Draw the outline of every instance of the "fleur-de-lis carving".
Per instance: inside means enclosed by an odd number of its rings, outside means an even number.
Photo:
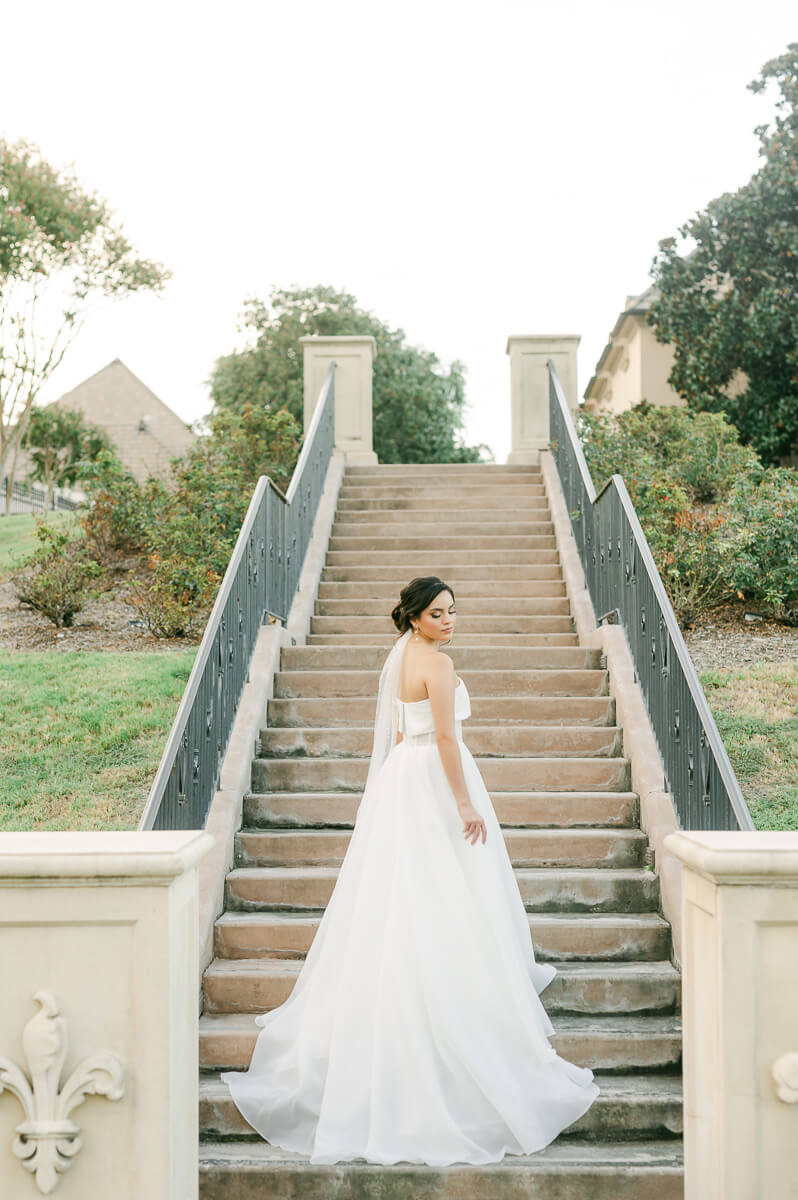
[[[81,1147],[79,1128],[68,1116],[90,1094],[102,1095],[111,1100],[120,1099],[123,1094],[123,1068],[119,1060],[110,1052],[100,1051],[87,1057],[75,1068],[61,1087],[60,1082],[67,1051],[66,1025],[53,994],[41,989],[33,995],[40,1008],[23,1028],[22,1045],[30,1076],[9,1059],[0,1057],[0,1096],[5,1089],[15,1095],[21,1104],[26,1120],[17,1127],[12,1150],[26,1169],[34,1175],[39,1190],[45,1194],[51,1193]]]

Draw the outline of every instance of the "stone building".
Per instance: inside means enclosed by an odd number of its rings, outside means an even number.
[[[59,405],[82,412],[87,421],[105,430],[112,442],[124,466],[141,482],[150,475],[168,477],[170,458],[184,455],[197,437],[170,407],[154,394],[121,360],[117,358],[56,401]]]
[[[627,296],[624,309],[619,313],[584,394],[584,409],[596,413],[617,413],[627,410],[644,398],[657,407],[684,403],[667,381],[674,361],[673,346],[657,342],[653,328],[646,323],[646,314],[656,295],[653,285],[638,295]]]
[[[584,409],[594,413],[621,413],[644,399],[654,406],[680,405],[686,403],[667,382],[675,359],[672,345],[659,342],[645,316],[659,293],[652,284],[642,294],[627,296],[624,309],[619,313],[584,394]],[[745,389],[747,381],[744,372],[736,371],[725,390],[731,398]]]

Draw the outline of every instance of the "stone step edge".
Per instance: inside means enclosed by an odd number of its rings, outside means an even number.
[[[480,754],[473,756],[476,764],[510,761],[514,762],[529,760],[537,765],[545,763],[562,764],[612,763],[617,765],[630,766],[630,760],[624,755],[566,756],[547,755],[535,756],[524,754],[516,756],[505,755],[489,756]],[[256,754],[253,758],[253,762],[284,763],[333,763],[337,765],[347,762],[367,763],[368,756],[343,755],[339,756],[276,756],[272,757]],[[342,789],[339,793],[351,795],[350,791]],[[567,787],[559,791],[571,791]]]
[[[558,974],[575,978],[596,977],[633,977],[643,975],[658,979],[669,980],[681,978],[681,973],[669,959],[624,961],[612,959],[574,960],[550,958],[545,961],[556,968]],[[298,976],[306,960],[302,959],[239,958],[233,959],[215,957],[205,970],[205,976],[236,975],[251,973],[263,976]]]
[[[670,1073],[660,1070],[648,1072],[613,1072],[597,1069],[594,1074],[597,1083],[602,1090],[602,1095],[608,1100],[623,1102],[626,1098],[659,1101],[663,1099],[681,1099],[683,1095],[683,1076],[677,1072]],[[221,1081],[219,1070],[200,1071],[199,1084],[201,1095],[229,1095],[228,1086]]]
[[[550,922],[559,924],[588,922],[600,925],[626,924],[661,929],[671,927],[666,918],[657,912],[644,911],[639,913],[612,910],[593,913],[587,912],[526,912],[530,924]],[[265,920],[287,924],[294,921],[309,922],[320,920],[321,914],[315,915],[306,909],[283,909],[277,912],[225,910],[215,919],[215,924],[240,925],[257,924]]]
[[[515,876],[526,876],[546,882],[552,877],[571,879],[573,880],[595,876],[602,880],[613,879],[619,882],[627,881],[632,882],[658,877],[654,871],[643,867],[630,867],[626,868],[612,867],[585,868],[579,867],[517,867],[513,869]],[[314,876],[330,879],[336,879],[339,873],[340,867],[300,866],[296,867],[233,867],[227,873],[226,879],[237,878],[247,875],[251,878],[256,873],[269,873],[274,879],[279,873],[289,878],[307,878]]]
[[[600,1175],[609,1185],[621,1168],[626,1179],[639,1178],[641,1183],[668,1174],[680,1179],[683,1175],[683,1151],[680,1139],[650,1141],[602,1142],[584,1138],[570,1137],[556,1140],[532,1155],[508,1155],[500,1161],[475,1167],[467,1164],[437,1167],[402,1162],[386,1165],[357,1160],[325,1165],[313,1165],[304,1157],[260,1141],[203,1141],[199,1148],[199,1173],[231,1169],[237,1174],[267,1172],[272,1169],[280,1170],[282,1179],[286,1167],[294,1167],[308,1183],[315,1172],[336,1182],[336,1195],[343,1177],[391,1174],[396,1176],[447,1179],[472,1177],[476,1171],[479,1179],[473,1179],[474,1191],[462,1195],[487,1196],[479,1184],[492,1177],[530,1175],[585,1178],[594,1187]],[[361,1197],[394,1194],[382,1190],[356,1193]],[[523,1195],[542,1195],[537,1190]]]
[[[241,826],[236,832],[240,834],[254,836],[264,834],[280,838],[291,836],[323,837],[328,834],[330,840],[341,835],[342,830],[336,828],[320,829],[309,827],[301,827],[294,830],[281,827],[272,830],[256,827]],[[578,837],[589,837],[594,834],[596,841],[609,837],[616,837],[621,840],[634,841],[647,840],[647,834],[637,826],[618,827],[608,826],[594,826],[578,831]],[[545,837],[550,834],[553,840],[559,837],[565,838],[574,835],[573,827],[553,826],[544,826],[529,830],[532,835]],[[507,827],[508,833],[514,834],[518,831],[513,827]],[[500,828],[507,828],[500,823]]]

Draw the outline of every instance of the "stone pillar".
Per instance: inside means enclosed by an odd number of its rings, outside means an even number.
[[[194,832],[0,833],[0,1193],[9,1197],[34,1197],[52,1189],[63,1200],[196,1200],[198,1188],[198,1091],[197,862],[213,844],[209,834]],[[70,1110],[65,1100],[71,1092],[78,1101]],[[33,1079],[36,1099],[26,1094]]]
[[[685,1200],[794,1200],[798,1183],[798,833],[719,831],[703,833],[679,831],[664,838],[665,849],[683,862],[682,935],[685,1150]]]
[[[511,387],[511,450],[507,461],[511,464],[538,464],[540,450],[549,447],[549,388],[547,360],[552,359],[571,411],[575,412],[578,404],[576,351],[581,335],[529,335],[509,337],[506,350],[510,357]]]
[[[311,335],[300,338],[304,355],[304,429],[308,427],[313,415],[318,398],[331,362],[335,362],[335,449],[344,453],[346,465],[376,465],[378,460],[373,448],[372,425],[372,364],[377,349],[373,336],[352,335],[332,336]]]

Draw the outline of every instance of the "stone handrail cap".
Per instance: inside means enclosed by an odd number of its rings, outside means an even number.
[[[511,348],[514,344],[524,344],[535,345],[539,347],[551,347],[556,349],[559,343],[566,342],[572,342],[578,345],[581,340],[581,334],[531,334],[525,335],[517,334],[508,336],[506,347],[506,353],[510,354]]]
[[[202,830],[183,831],[41,832],[0,833],[0,883],[38,878],[58,879],[101,878],[163,879],[165,883],[193,867],[213,846],[214,838]]]
[[[706,878],[716,882],[743,885],[749,883],[763,883],[769,878],[775,886],[788,886],[798,882],[798,832],[790,831],[680,831],[667,834],[662,843],[666,851]]]
[[[324,335],[312,334],[299,337],[300,344],[321,345],[353,345],[358,344],[369,345],[374,353],[376,353],[376,340],[373,335]]]

